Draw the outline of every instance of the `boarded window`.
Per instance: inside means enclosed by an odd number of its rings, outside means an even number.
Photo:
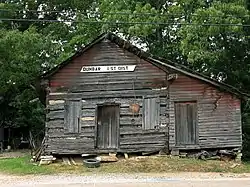
[[[144,98],[143,109],[143,129],[156,129],[158,127],[160,120],[160,103],[159,98]]]
[[[81,128],[80,124],[81,114],[81,101],[77,101],[73,100],[75,101],[66,101],[65,104],[65,113],[64,122],[65,132],[70,133],[80,133],[80,128]]]
[[[179,145],[192,145],[197,143],[197,136],[196,138],[197,130],[197,106],[196,102],[178,102],[176,103],[175,104],[175,126],[176,140],[176,144]]]

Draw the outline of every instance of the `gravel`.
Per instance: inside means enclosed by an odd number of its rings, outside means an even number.
[[[152,183],[171,182],[175,182],[187,180],[188,181],[204,181],[213,179],[214,180],[227,180],[227,181],[231,179],[236,180],[249,180],[250,174],[242,174],[238,175],[234,174],[205,173],[167,173],[165,174],[133,174],[135,175],[129,174],[108,174],[102,175],[100,174],[86,175],[39,175],[33,176],[35,175],[23,176],[15,176],[0,174],[0,180],[1,182],[0,187],[4,184],[4,186],[12,186],[21,187],[33,185],[38,184],[86,184],[101,183]]]

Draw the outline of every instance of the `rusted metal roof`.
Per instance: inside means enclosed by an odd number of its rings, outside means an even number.
[[[42,75],[42,76],[39,78],[44,79],[48,78],[52,76],[58,71],[68,64],[74,59],[78,57],[93,46],[98,43],[105,39],[107,39],[116,44],[121,48],[122,48],[134,54],[140,58],[145,60],[155,65],[168,68],[193,78],[198,79],[205,82],[210,84],[218,88],[231,93],[237,96],[242,99],[246,99],[250,97],[250,95],[239,90],[235,87],[232,86],[216,80],[197,72],[192,70],[185,66],[160,57],[155,56],[152,54],[146,52],[133,45],[114,34],[109,32],[110,33],[104,33],[99,36],[90,43],[78,50],[74,55],[70,57],[66,60]]]

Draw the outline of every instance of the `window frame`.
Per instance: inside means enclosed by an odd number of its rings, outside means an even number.
[[[142,129],[145,130],[155,130],[159,128],[160,124],[160,97],[158,96],[146,96],[144,97],[143,98],[143,105],[142,110],[143,108],[142,117]],[[150,107],[146,106],[146,102],[151,104],[148,105],[152,105],[152,101],[154,98],[155,102],[155,108],[156,114],[154,115],[153,114],[152,111],[153,109]],[[153,119],[152,116],[148,116],[149,120],[151,123],[149,124],[147,124],[148,120],[145,118],[147,118],[147,114],[153,115]],[[147,101],[147,100],[152,100],[148,102]],[[151,110],[147,111],[145,111],[149,109]]]
[[[69,100],[65,100],[64,107],[64,133],[67,134],[80,134],[81,132],[81,125],[82,107],[82,101],[79,99],[71,99]],[[75,121],[73,121],[77,123],[77,125],[76,126],[72,128],[73,130],[74,131],[69,130],[72,129],[70,127],[69,122],[70,116],[74,116],[75,117]],[[73,115],[74,114],[70,115],[70,110],[71,111],[75,111],[77,113]],[[72,110],[71,107],[74,107]]]

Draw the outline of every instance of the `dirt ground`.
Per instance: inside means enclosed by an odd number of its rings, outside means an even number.
[[[0,159],[11,158],[15,158],[22,157],[28,154],[30,154],[30,150],[20,150],[16,151],[4,152],[0,153]]]
[[[93,187],[91,186],[100,187],[107,187],[111,185],[111,183],[113,187],[149,187],[153,186],[158,187],[164,186],[175,187],[185,187],[183,186],[192,187],[208,187],[235,187],[233,186],[241,187],[250,186],[250,174],[233,174],[211,173],[177,173],[155,174],[138,174],[134,175],[128,174],[110,174],[102,175],[94,173],[90,175],[60,175],[22,176],[5,175],[3,174],[0,175],[0,180],[1,182],[0,187],[6,187],[10,186],[17,187],[61,187],[65,186],[70,187]]]

